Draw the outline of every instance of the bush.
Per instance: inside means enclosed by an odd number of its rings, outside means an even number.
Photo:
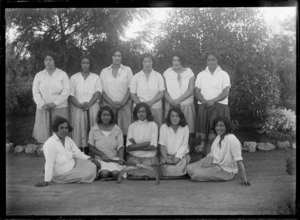
[[[261,126],[260,133],[264,133],[268,136],[275,139],[295,139],[296,125],[296,117],[295,112],[289,109],[283,108],[282,107],[276,108],[273,106],[267,110],[268,114],[268,116],[265,121],[265,122],[261,124]]]

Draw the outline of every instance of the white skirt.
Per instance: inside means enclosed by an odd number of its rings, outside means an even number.
[[[86,147],[88,146],[88,136],[87,131],[88,127],[87,116],[87,111],[84,111],[71,104],[70,105],[70,118],[71,118],[70,122],[72,127],[73,127],[73,131],[71,133],[71,137],[79,148]],[[90,122],[90,128],[97,123],[96,120],[99,109],[99,106],[97,102],[91,106],[89,110]]]

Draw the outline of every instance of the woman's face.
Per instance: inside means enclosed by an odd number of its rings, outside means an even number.
[[[173,68],[178,69],[182,66],[180,62],[180,60],[178,56],[174,56],[172,59],[172,64]]]
[[[88,58],[83,58],[81,61],[81,67],[83,72],[88,72],[90,68],[90,62]]]
[[[225,134],[226,130],[226,127],[223,121],[219,121],[216,125],[215,130],[218,135],[222,135]]]
[[[106,125],[110,124],[111,120],[112,117],[110,112],[106,110],[104,110],[101,115],[101,119],[102,123]]]
[[[47,55],[44,60],[45,67],[48,69],[54,68],[55,66],[54,60],[51,56]]]
[[[172,125],[176,125],[175,126],[179,124],[180,120],[180,118],[177,112],[173,111],[172,111],[170,115],[170,120]]]
[[[217,68],[218,64],[217,58],[213,55],[209,55],[207,59],[207,65],[210,69],[214,69]]]
[[[120,51],[116,51],[113,55],[112,58],[113,64],[121,64],[121,62],[122,56]]]
[[[143,69],[147,71],[151,71],[152,70],[152,66],[153,62],[151,58],[149,57],[145,57],[143,61]]]
[[[63,139],[68,135],[69,131],[69,127],[67,122],[65,122],[59,125],[58,126],[58,130],[59,131],[55,132],[58,137],[62,139]]]
[[[145,107],[140,107],[137,113],[137,117],[139,120],[144,121],[146,119],[147,115],[147,113]]]

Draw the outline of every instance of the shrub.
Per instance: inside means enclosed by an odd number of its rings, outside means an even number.
[[[286,139],[295,138],[296,126],[296,117],[295,112],[289,109],[283,108],[282,107],[276,108],[273,106],[267,110],[268,114],[268,116],[265,121],[265,122],[261,124],[260,134],[261,133],[265,133],[266,135],[276,139]]]

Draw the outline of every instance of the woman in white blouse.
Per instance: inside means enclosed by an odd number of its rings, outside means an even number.
[[[90,72],[91,66],[91,58],[87,56],[82,56],[80,59],[81,71],[73,75],[70,79],[71,88],[70,95],[69,99],[71,103],[70,107],[71,119],[71,124],[74,129],[71,135],[72,138],[78,147],[88,154],[88,132],[92,126],[96,125],[96,119],[99,108],[98,100],[99,100],[102,90],[100,79],[98,75],[94,73]],[[88,119],[90,126],[88,129]]]
[[[153,64],[153,58],[151,54],[147,53],[143,55],[142,60],[143,70],[142,70],[133,76],[130,87],[131,97],[135,104],[142,102],[146,103],[150,106],[152,114],[154,118],[154,122],[158,125],[159,129],[163,122],[163,118],[162,99],[164,95],[164,82],[163,78],[161,74],[153,70],[152,66]]]
[[[122,130],[125,141],[128,130],[128,128],[132,121],[131,114],[132,116],[132,103],[130,97],[130,85],[133,75],[131,68],[127,66],[121,65],[122,57],[122,52],[118,49],[113,49],[112,62],[110,66],[103,69],[100,74],[100,77],[103,90],[102,97],[104,98],[100,101],[101,106],[109,105],[114,111],[117,115],[117,119],[116,123],[119,125]]]
[[[68,135],[69,131],[72,131],[72,128],[69,123],[66,119],[59,116],[55,116],[52,127],[54,134],[43,144],[43,150],[46,162],[45,163],[45,168],[44,181],[36,184],[35,186],[39,187],[43,187],[48,185],[52,180],[57,183],[89,183],[93,182],[96,177],[97,172],[100,168],[99,162],[93,159],[81,152],[73,141]]]
[[[185,59],[183,55],[178,52],[175,52],[172,57],[172,67],[168,68],[163,74],[165,81],[166,88],[165,97],[166,101],[165,106],[165,118],[168,112],[171,107],[179,106],[184,114],[190,133],[194,135],[195,129],[195,123],[196,113],[194,103],[194,96],[195,78],[194,74],[191,69],[185,66]]]
[[[32,90],[33,94],[33,98],[37,106],[34,126],[33,131],[33,137],[40,143],[44,143],[51,135],[51,131],[50,126],[52,118],[56,116],[61,116],[67,119],[69,119],[68,101],[67,101],[70,91],[70,83],[68,75],[63,71],[55,66],[55,62],[57,61],[57,55],[52,52],[47,52],[44,57],[44,63],[46,68],[36,74],[34,78]]]
[[[140,163],[151,166],[158,165],[157,150],[158,128],[156,124],[153,120],[150,108],[146,103],[140,102],[134,107],[133,115],[135,122],[130,125],[128,130],[127,141],[127,150],[128,154],[126,158],[128,162]],[[145,177],[143,176],[151,177],[155,177],[151,171],[141,168],[143,169],[132,170],[128,171],[128,180],[131,176],[138,177]]]
[[[196,79],[195,86],[195,96],[198,101],[199,106],[197,114],[196,125],[196,136],[198,140],[201,144],[196,147],[196,151],[202,151],[203,155],[207,155],[210,151],[207,147],[208,141],[212,141],[215,137],[211,129],[213,120],[218,116],[222,116],[226,117],[230,119],[230,114],[228,106],[228,98],[230,87],[230,79],[228,73],[222,70],[218,64],[219,54],[215,52],[208,52],[207,55],[207,65],[206,69],[198,74]]]
[[[170,109],[166,118],[166,123],[161,126],[160,131],[159,143],[160,155],[160,167],[162,176],[182,176],[186,174],[186,167],[190,160],[188,144],[189,134],[189,129],[186,122],[185,117],[183,113],[179,107],[174,107]]]
[[[193,181],[226,181],[233,180],[238,172],[239,170],[241,177],[241,184],[248,186],[251,186],[251,181],[248,180],[245,173],[245,169],[243,163],[243,159],[241,153],[241,144],[235,135],[231,134],[232,127],[230,121],[227,117],[218,116],[213,122],[213,128],[217,136],[212,144],[211,151],[206,157],[194,163],[188,165],[187,172]]]

